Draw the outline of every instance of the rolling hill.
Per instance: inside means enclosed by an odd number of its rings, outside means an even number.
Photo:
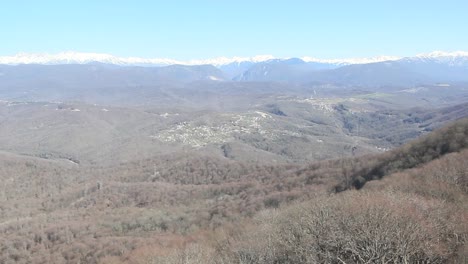
[[[351,260],[355,258],[371,259],[375,255],[363,256],[374,249],[359,246],[371,240],[384,259],[405,257],[409,260],[441,261],[455,260],[466,255],[463,238],[468,231],[463,225],[466,214],[466,171],[467,121],[464,119],[392,151],[380,155],[330,160],[301,165],[269,165],[251,164],[187,151],[184,155],[175,153],[153,159],[143,159],[109,167],[78,165],[68,160],[40,158],[1,152],[1,187],[3,188],[0,230],[2,234],[0,255],[3,261],[44,263],[89,262],[143,262],[152,261],[171,263],[192,253],[191,261],[223,261],[233,264],[239,257],[262,263],[286,259],[293,263],[302,263],[302,257],[323,259],[330,255]],[[289,240],[284,238],[300,233],[305,235]],[[302,232],[306,228],[327,234]],[[301,251],[294,250],[302,245],[309,245]],[[370,230],[358,235],[354,230]],[[381,237],[383,231],[394,235]],[[270,240],[261,239],[270,234]],[[405,229],[405,233],[393,232]]]

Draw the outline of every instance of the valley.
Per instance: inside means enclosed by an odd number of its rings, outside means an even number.
[[[0,1],[0,264],[468,264],[468,36],[468,1],[302,1],[206,1],[91,1],[23,0]]]
[[[367,82],[367,69],[360,69],[353,79],[327,80],[329,74],[338,78],[343,71],[376,65],[312,65],[298,59],[267,61],[249,64],[241,74],[235,66],[185,65],[141,67],[94,63],[62,65],[1,65],[0,81],[0,263],[303,263],[303,257],[322,263],[336,263],[326,257],[329,252],[349,261],[358,257],[345,250],[354,245],[351,230],[363,227],[362,216],[370,228],[380,228],[378,222],[384,219],[388,228],[380,232],[394,232],[393,225],[402,226],[409,236],[416,236],[413,227],[424,237],[390,237],[392,243],[410,240],[412,252],[398,253],[394,258],[404,255],[410,260],[447,261],[466,256],[466,226],[457,224],[455,218],[466,224],[466,149],[467,145],[468,89],[466,79],[445,84],[445,78],[415,84],[413,77],[398,81]],[[315,238],[322,235],[303,231],[322,226],[346,245],[330,240],[325,250]],[[404,208],[416,214],[411,215],[397,209],[401,199],[405,199]],[[323,223],[315,212],[326,212],[331,218]],[[288,240],[296,231],[304,235],[304,240]],[[308,243],[314,246],[314,250],[295,251]],[[429,228],[445,239],[439,245]],[[377,63],[377,71],[385,71],[387,62]],[[437,216],[430,215],[428,210],[440,210]],[[268,69],[259,80],[257,71]],[[303,217],[317,222],[300,222]],[[430,245],[429,250],[415,240]],[[433,222],[443,218],[442,224]]]

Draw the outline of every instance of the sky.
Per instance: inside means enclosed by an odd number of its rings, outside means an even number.
[[[468,51],[468,1],[373,0],[366,1],[308,0],[269,0],[188,0],[184,1],[168,0],[163,1],[151,0],[70,0],[64,1],[40,0],[1,0],[0,5],[0,56],[14,55],[21,52],[30,53],[56,53],[66,51],[106,53],[121,57],[166,58],[181,60],[199,59],[219,57],[250,56],[270,54],[276,57],[295,57],[310,56],[323,59],[377,56],[381,55],[398,56],[410,56],[435,50],[452,51]]]

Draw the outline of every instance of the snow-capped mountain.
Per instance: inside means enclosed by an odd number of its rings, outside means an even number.
[[[111,64],[127,66],[145,65],[150,66],[161,66],[177,64],[184,64],[178,61],[170,59],[149,59],[134,57],[130,57],[122,58],[108,54],[96,53],[89,53],[73,52],[63,52],[55,54],[41,53],[20,53],[13,56],[4,56],[0,57],[0,64],[14,65],[21,64],[41,64],[48,65],[71,64],[85,64],[93,62],[98,62],[107,64]]]
[[[401,57],[391,56],[377,56],[379,57],[361,58],[356,58],[334,59],[321,59],[310,57],[302,57],[301,59],[306,62],[311,62],[329,64],[340,66],[356,64],[363,64],[380,62],[387,61],[393,61],[401,59]]]
[[[449,66],[468,66],[468,52],[463,51],[451,52],[437,51],[432,52],[424,54],[419,54],[414,57],[403,58],[405,61],[420,62],[430,62],[448,65]]]
[[[0,64],[12,65],[25,64],[42,64],[47,65],[70,64],[85,64],[95,62],[125,66],[163,66],[179,64],[182,65],[212,65],[217,67],[234,63],[239,63],[247,62],[256,63],[274,59],[274,57],[270,55],[262,55],[251,57],[234,57],[230,58],[224,57],[209,59],[182,61],[164,58],[152,58],[130,57],[119,57],[108,54],[96,53],[85,53],[68,51],[55,54],[41,53],[20,53],[13,56],[0,56]]]
[[[54,54],[44,53],[21,53],[11,56],[0,56],[0,64],[14,65],[19,64],[44,64],[48,65],[65,64],[84,64],[96,62],[126,66],[162,66],[178,64],[187,65],[201,65],[210,64],[214,66],[219,67],[238,64],[251,64],[275,60],[288,60],[292,58],[277,58],[271,55],[262,55],[250,57],[222,57],[184,61],[166,58],[120,57],[108,54],[100,53],[88,53],[68,51]],[[366,58],[323,59],[309,56],[304,56],[299,58],[305,62],[328,64],[338,66],[373,63],[385,61],[394,61],[402,59],[401,57],[391,56],[382,56]],[[468,60],[468,52],[458,51],[460,52],[446,52],[436,51],[428,54],[420,54],[410,58],[422,60],[436,59],[442,62],[446,62],[455,63]]]
[[[108,54],[98,53],[86,53],[69,51],[54,54],[44,53],[19,53],[13,56],[0,56],[0,64],[12,65],[23,64],[43,64],[47,65],[68,64],[85,64],[95,62],[125,66],[164,66],[177,64],[186,65],[202,65],[209,64],[221,68],[221,67],[230,68],[234,71],[237,67],[243,69],[254,64],[275,60],[277,61],[292,59],[290,58],[277,58],[271,55],[262,55],[250,57],[222,57],[207,59],[203,59],[184,61],[166,58],[120,57]],[[468,52],[462,51],[451,52],[435,51],[427,54],[419,54],[413,57],[382,56],[367,58],[322,59],[308,56],[300,57],[301,60],[308,63],[318,63],[335,67],[357,64],[377,63],[377,62],[402,60],[411,61],[429,61],[459,66],[468,64]]]
[[[0,78],[4,83],[14,72],[22,76],[29,70],[33,73],[37,73],[39,69],[44,72],[44,76],[52,76],[55,72],[49,72],[43,65],[55,65],[54,70],[66,70],[71,79],[75,73],[102,70],[93,75],[105,79],[108,72],[110,77],[116,72],[129,78],[118,81],[134,84],[141,84],[141,80],[149,80],[148,84],[163,82],[224,81],[257,82],[284,82],[300,84],[334,84],[338,85],[371,87],[386,86],[410,86],[422,84],[447,83],[461,83],[468,82],[468,52],[445,52],[438,51],[404,58],[388,56],[383,56],[371,58],[333,59],[326,60],[311,57],[293,58],[276,58],[270,55],[266,55],[250,57],[236,57],[230,58],[224,57],[202,60],[181,61],[170,59],[152,59],[133,57],[119,57],[107,54],[91,53],[66,52],[55,54],[31,54],[23,53],[12,56],[0,57],[0,72]],[[10,65],[36,66],[38,67],[15,67]],[[50,82],[47,78],[41,77],[44,82]],[[108,67],[113,65],[117,65],[122,67]],[[71,66],[83,66],[75,69]],[[130,66],[147,66],[142,68]],[[115,76],[109,79],[115,81]]]

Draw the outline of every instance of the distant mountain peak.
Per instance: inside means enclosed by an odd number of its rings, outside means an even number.
[[[393,56],[376,56],[378,57],[362,58],[356,58],[334,59],[321,59],[310,57],[305,57],[301,58],[306,62],[311,62],[324,63],[340,65],[362,64],[373,63],[387,61],[395,61],[401,59],[401,57]]]
[[[251,62],[256,63],[274,59],[273,55],[260,55],[252,57],[235,57],[229,58],[225,57],[221,57],[210,59],[198,60],[182,61],[164,58],[152,58],[130,57],[119,57],[108,54],[100,53],[86,53],[70,51],[53,54],[45,53],[19,53],[13,56],[0,56],[0,64],[16,65],[19,64],[43,64],[47,65],[66,64],[84,64],[96,62],[126,66],[164,66],[177,64],[186,65],[201,65],[210,64],[214,66],[219,66],[234,63]]]
[[[374,63],[385,61],[395,61],[403,58],[395,56],[382,56],[367,58],[324,59],[307,56],[296,58],[277,58],[271,55],[261,55],[249,57],[222,57],[184,61],[166,58],[120,57],[103,53],[88,53],[69,51],[54,54],[44,53],[21,53],[11,56],[0,56],[0,64],[16,65],[19,64],[42,64],[46,65],[69,64],[86,64],[94,62],[126,66],[164,66],[177,64],[186,65],[203,65],[208,64],[219,67],[231,64],[254,63],[273,61],[301,60],[307,62],[329,64],[340,66],[345,65]],[[447,61],[459,58],[468,58],[468,52],[462,51],[451,52],[435,51],[430,53],[420,54],[408,58],[415,59],[438,59]]]
[[[130,57],[122,58],[108,54],[98,53],[86,53],[69,51],[54,54],[44,53],[19,53],[13,56],[6,56],[0,57],[0,64],[47,64],[51,65],[62,64],[85,64],[95,62],[120,65],[162,65],[181,64],[180,62],[170,59],[149,59],[134,57]]]
[[[468,52],[462,51],[447,52],[443,51],[434,51],[432,52],[423,54],[419,54],[414,57],[405,58],[406,61],[427,62],[433,62],[439,64],[444,64],[450,66],[459,66],[468,67]]]
[[[210,64],[215,66],[219,66],[226,65],[233,63],[237,63],[250,62],[255,63],[267,61],[275,59],[275,57],[271,55],[256,55],[258,56],[248,57],[230,57],[232,58],[224,57],[219,57],[210,59],[192,60],[184,62],[181,62],[182,64],[193,65]]]
[[[450,57],[468,57],[468,52],[464,51],[444,52],[446,51],[432,51],[434,52],[420,54],[416,55],[416,57],[421,58],[431,58]]]

